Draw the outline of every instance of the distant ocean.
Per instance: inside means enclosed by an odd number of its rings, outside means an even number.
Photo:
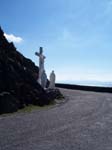
[[[79,85],[92,86],[105,87],[112,87],[112,81],[110,82],[106,82],[96,81],[92,81],[86,80],[88,81],[69,81],[57,82],[59,83],[70,84]]]

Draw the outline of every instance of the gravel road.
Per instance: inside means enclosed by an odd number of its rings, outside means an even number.
[[[61,89],[62,93],[69,99],[65,103],[57,105],[57,106],[50,108],[46,110],[36,111],[36,110],[30,113],[18,113],[11,115],[4,116],[0,116],[0,150],[112,150],[112,94],[104,93],[98,93],[92,92],[80,91]]]

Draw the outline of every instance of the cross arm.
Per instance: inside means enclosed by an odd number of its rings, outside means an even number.
[[[35,52],[36,57],[37,56],[39,56],[41,55],[37,52]]]

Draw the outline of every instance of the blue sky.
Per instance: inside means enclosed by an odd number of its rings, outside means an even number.
[[[48,77],[51,71],[54,69],[57,77],[57,82],[71,82],[77,80],[87,80],[108,81],[112,81],[112,0],[9,0],[0,0],[0,23],[7,37],[14,42],[18,50],[27,57],[31,59],[38,65],[38,58],[34,55],[35,51],[38,51],[39,47],[42,46],[44,47],[44,53],[46,57],[45,66]]]

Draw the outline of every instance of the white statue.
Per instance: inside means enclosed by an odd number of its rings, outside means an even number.
[[[55,88],[55,83],[56,77],[54,71],[52,71],[50,75],[50,83],[49,88]]]
[[[45,72],[45,70],[44,70],[41,77],[41,86],[45,89],[46,88],[47,80],[47,76]]]
[[[35,56],[36,54],[39,58],[39,71],[38,84],[39,82],[41,86],[42,79],[42,75],[44,71],[44,59],[46,58],[43,54],[43,48],[41,46],[40,49],[39,53],[37,52],[35,52]]]

